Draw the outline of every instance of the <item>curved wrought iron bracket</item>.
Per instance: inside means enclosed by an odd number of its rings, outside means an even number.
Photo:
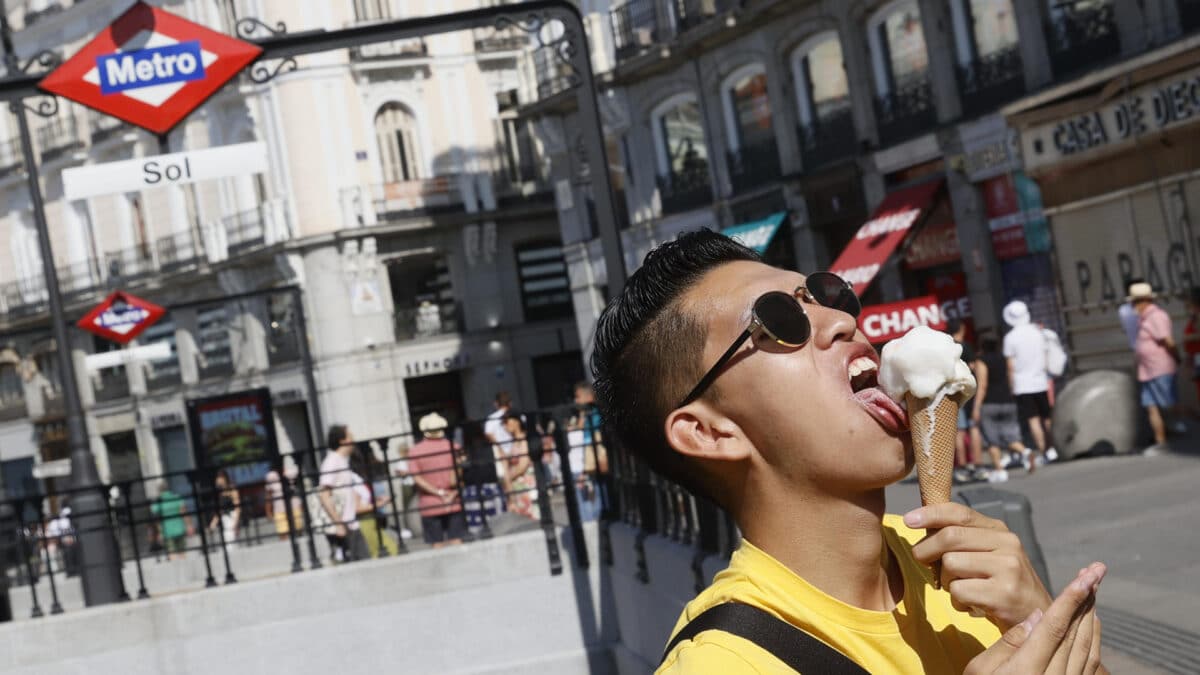
[[[246,17],[238,20],[234,30],[238,38],[246,40],[254,39],[261,36],[256,35],[260,30],[272,36],[278,36],[287,33],[287,28],[285,23],[281,20],[272,26],[254,17]]]
[[[258,84],[263,84],[268,82],[285,73],[295,71],[298,67],[297,61],[293,57],[288,57],[281,60],[266,62],[257,62],[252,66],[248,72],[249,79]]]
[[[61,63],[61,59],[58,54],[47,48],[36,53],[23,63],[18,66],[21,72],[29,74],[34,65],[38,65],[43,70],[49,71]]]
[[[248,77],[257,84],[264,84],[285,73],[294,71],[299,67],[297,62],[292,56],[281,59],[257,62],[252,65],[247,73]],[[258,33],[264,33],[266,37],[277,37],[287,33],[287,25],[282,21],[276,22],[273,26],[253,17],[246,17],[238,20],[235,27],[235,33],[240,39],[249,40],[264,37]]]
[[[19,104],[32,114],[45,118],[54,117],[59,111],[58,97],[47,94],[39,96],[36,103],[32,105],[26,101],[30,99],[22,99]]]
[[[581,55],[580,46],[582,42],[571,27],[548,12],[537,13],[532,12],[521,16],[500,16],[495,19],[494,30],[500,31],[510,28],[518,29],[533,37],[539,49],[548,49],[557,62],[567,67],[568,72],[562,74],[572,89],[582,83],[581,71],[574,61]],[[562,33],[556,37],[547,39],[545,28],[555,24],[562,26]]]

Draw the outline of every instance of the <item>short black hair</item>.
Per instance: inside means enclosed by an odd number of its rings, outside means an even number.
[[[622,293],[608,304],[597,321],[591,365],[598,408],[620,443],[662,475],[698,494],[712,498],[684,456],[670,447],[664,434],[664,420],[702,375],[703,365],[700,360],[707,336],[707,327],[702,319],[686,311],[680,302],[686,291],[696,284],[708,273],[725,264],[739,261],[762,262],[761,255],[723,235],[705,229],[684,233],[650,251],[639,269],[630,276]]]
[[[348,426],[341,424],[335,424],[330,426],[327,435],[327,447],[331,450],[335,450],[342,445],[348,434]]]
[[[963,322],[958,317],[951,317],[946,320],[946,333],[952,335],[957,334],[963,327]]]

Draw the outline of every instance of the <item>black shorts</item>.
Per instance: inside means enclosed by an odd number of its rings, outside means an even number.
[[[1015,397],[1020,421],[1026,421],[1034,417],[1045,418],[1051,417],[1051,408],[1047,391],[1028,394],[1020,394]]]
[[[460,540],[465,536],[467,529],[465,514],[461,511],[434,516],[422,516],[421,520],[424,540],[428,545],[456,539]]]

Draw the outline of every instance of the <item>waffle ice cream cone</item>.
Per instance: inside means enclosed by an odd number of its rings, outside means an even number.
[[[951,494],[959,405],[955,399],[949,396],[936,397],[932,399],[918,398],[910,393],[905,395],[922,505],[949,503]]]

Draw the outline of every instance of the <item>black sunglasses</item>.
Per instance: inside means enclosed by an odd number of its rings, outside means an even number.
[[[851,285],[840,277],[830,272],[817,272],[807,276],[804,285],[797,288],[793,294],[777,291],[768,292],[759,297],[754,303],[750,325],[740,334],[689,394],[676,407],[682,407],[698,399],[714,381],[722,368],[734,355],[746,339],[760,331],[780,345],[794,349],[803,346],[811,337],[812,325],[798,297],[807,302],[815,302],[825,307],[844,312],[855,318],[861,313],[861,304]]]

